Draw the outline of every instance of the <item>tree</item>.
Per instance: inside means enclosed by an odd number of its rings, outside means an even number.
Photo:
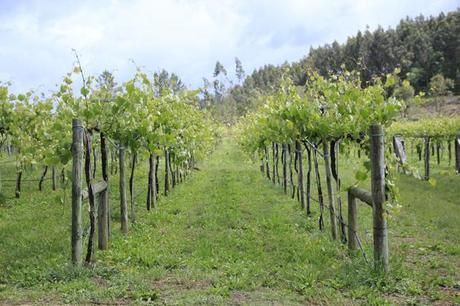
[[[216,102],[222,102],[223,98],[226,88],[225,84],[226,80],[228,83],[227,72],[224,66],[218,61],[217,61],[215,66],[213,75],[214,77],[213,85],[214,89],[215,97]]]
[[[436,74],[430,79],[429,88],[429,92],[434,96],[445,96],[451,94],[450,88],[451,90],[454,86],[454,81],[448,78],[446,78],[441,74]]]
[[[239,58],[237,57],[235,57],[236,72],[236,76],[239,84],[241,84],[244,79],[245,75],[245,72],[242,66],[242,64]]]
[[[224,66],[218,61],[217,61],[214,69],[214,73],[213,75],[215,78],[221,75],[227,76],[227,72]]]
[[[451,90],[454,86],[454,81],[448,78],[443,78],[445,77],[441,74],[437,74],[431,78],[430,81],[429,86],[429,90],[430,94],[434,97],[435,100],[436,110],[439,114],[440,110],[441,96],[445,96],[451,94],[450,88]]]
[[[395,88],[392,96],[399,100],[404,101],[405,103],[405,107],[403,107],[403,116],[406,117],[408,116],[408,112],[410,107],[417,101],[415,100],[414,99],[414,95],[415,91],[408,80],[405,80],[398,84]]]

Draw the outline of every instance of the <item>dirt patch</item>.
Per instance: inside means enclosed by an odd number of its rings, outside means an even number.
[[[94,276],[96,277],[92,277],[92,281],[99,287],[107,288],[108,286],[108,282],[103,278],[99,276]]]
[[[183,279],[172,277],[165,278],[153,281],[152,287],[156,289],[208,289],[211,285],[211,281],[207,280],[195,280]]]

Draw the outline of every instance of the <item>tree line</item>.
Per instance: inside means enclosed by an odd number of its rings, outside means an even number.
[[[398,68],[400,78],[410,82],[411,88],[402,88],[399,95],[414,95],[414,93],[424,92],[434,96],[445,95],[451,92],[460,94],[460,66],[458,62],[460,50],[460,8],[455,11],[428,17],[422,16],[402,19],[396,27],[385,29],[380,26],[372,31],[368,28],[349,37],[344,43],[334,42],[315,48],[311,48],[306,56],[298,61],[277,66],[269,64],[261,67],[245,77],[241,62],[237,57],[235,63],[235,74],[237,82],[230,81],[227,76],[227,72],[220,62],[216,63],[213,83],[205,80],[205,84],[212,84],[215,90],[206,92],[208,104],[211,108],[220,110],[223,120],[231,122],[237,117],[257,108],[259,94],[273,94],[280,87],[282,75],[287,71],[295,86],[307,85],[308,71],[314,70],[324,77],[340,74],[347,70],[359,72],[362,87],[370,85],[376,77],[382,77]]]

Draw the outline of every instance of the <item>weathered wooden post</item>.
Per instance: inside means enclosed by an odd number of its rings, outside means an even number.
[[[82,260],[81,256],[82,252],[82,203],[81,189],[83,148],[83,127],[81,121],[77,119],[73,119],[72,124],[72,130],[73,134],[72,139],[72,160],[73,158],[72,167],[72,223],[71,246],[71,253],[72,263],[75,265],[81,265]]]
[[[121,143],[119,146],[119,175],[120,209],[120,214],[121,230],[123,234],[128,234],[128,211],[126,195],[125,164],[125,148]]]
[[[148,182],[147,203],[147,210],[150,210],[153,203],[153,208],[157,208],[157,195],[158,191],[157,188],[158,184],[157,177],[155,174],[158,165],[157,161],[158,161],[156,154],[152,153],[151,153],[149,157],[149,169]]]
[[[349,253],[353,253],[357,248],[356,231],[357,233],[357,207],[356,198],[352,195],[350,190],[349,189],[347,193],[348,199],[348,245]]]
[[[429,180],[430,176],[430,138],[431,137],[427,136],[425,138],[425,151],[424,160],[425,174],[424,178],[425,180]]]
[[[307,173],[306,192],[306,199],[307,211],[307,215],[310,215],[311,213],[311,170],[312,166],[311,159],[311,151],[310,149],[306,144],[305,147],[307,154],[307,162],[308,168]]]
[[[375,124],[370,126],[370,142],[371,176],[371,185],[373,209],[373,228],[374,250],[374,260],[376,268],[382,268],[387,273],[389,264],[388,259],[389,254],[388,247],[388,240],[387,225],[385,217],[385,211],[384,207],[385,197],[385,172],[384,149],[384,135],[383,126]]]

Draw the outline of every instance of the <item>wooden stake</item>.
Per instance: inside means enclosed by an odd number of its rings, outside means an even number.
[[[383,271],[387,272],[389,267],[388,255],[389,257],[388,242],[387,223],[386,223],[384,206],[385,198],[385,172],[384,149],[384,136],[383,127],[380,125],[370,125],[370,142],[371,176],[371,185],[373,205],[373,228],[374,250],[374,257],[375,267],[379,269],[383,268]]]
[[[425,158],[424,162],[425,170],[425,180],[429,180],[430,176],[430,137],[426,136],[428,137],[425,137],[425,153],[424,158]]]
[[[81,121],[77,119],[73,119],[72,124],[72,130],[73,134],[72,139],[72,222],[71,245],[71,257],[73,265],[81,265],[82,259],[81,257],[82,253],[82,207],[81,186],[82,174],[82,164],[83,142],[83,127]]]
[[[355,251],[357,250],[357,242],[356,238],[357,228],[357,209],[356,198],[352,195],[350,191],[347,192],[348,200],[348,249],[351,254]]]

